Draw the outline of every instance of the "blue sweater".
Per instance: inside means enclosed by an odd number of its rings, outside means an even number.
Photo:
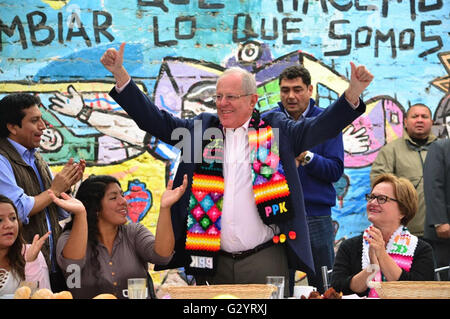
[[[331,207],[335,206],[336,202],[336,191],[333,184],[339,180],[343,173],[344,169],[344,152],[342,134],[341,132],[337,136],[309,149],[314,155],[312,161],[305,166],[299,165],[298,171],[303,191],[306,212],[307,216],[331,216]],[[316,106],[314,100],[310,99],[309,109],[305,116],[306,118],[315,117],[324,111]],[[279,101],[279,107],[274,110],[288,114],[283,105]]]

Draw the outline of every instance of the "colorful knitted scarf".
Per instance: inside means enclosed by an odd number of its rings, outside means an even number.
[[[392,235],[386,247],[386,251],[393,260],[395,261],[398,266],[408,272],[410,271],[413,260],[414,253],[417,245],[418,239],[417,237],[411,234],[405,226],[401,225]],[[364,238],[364,237],[368,236],[368,227],[364,232],[363,237],[362,265],[362,269],[366,269],[370,265],[369,250],[369,243]],[[386,281],[382,273],[378,271],[372,281]],[[378,298],[378,294],[373,287],[369,292],[369,297],[374,298]]]
[[[191,263],[185,268],[189,273],[206,274],[214,274],[216,267],[216,259],[217,253],[220,249],[221,219],[224,190],[223,164],[224,158],[224,140],[222,135],[221,137],[213,137],[208,141],[203,141],[203,151],[202,162],[195,165],[188,210],[186,243],[185,248],[191,258]],[[289,219],[293,216],[289,189],[279,155],[279,151],[272,128],[261,120],[259,113],[255,110],[250,121],[248,135],[250,151],[250,163],[252,171],[252,178],[255,203],[260,216],[263,222],[268,225]]]

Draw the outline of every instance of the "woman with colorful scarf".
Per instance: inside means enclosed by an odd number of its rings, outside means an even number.
[[[382,174],[374,180],[371,193],[366,195],[368,219],[372,224],[359,236],[348,239],[342,243],[337,253],[333,270],[331,284],[337,291],[342,291],[344,295],[349,294],[356,294],[375,298],[379,297],[374,289],[370,289],[368,285],[369,281],[434,281],[434,267],[432,249],[429,244],[410,233],[405,225],[414,217],[418,204],[418,198],[417,193],[410,181],[404,178],[399,178],[392,174]]]

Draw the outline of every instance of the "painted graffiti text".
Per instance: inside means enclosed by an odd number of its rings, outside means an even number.
[[[350,33],[337,34],[337,26],[347,25],[351,21],[345,20],[334,20],[330,22],[329,34],[329,38],[339,41],[343,41],[340,50],[329,51],[324,53],[325,56],[342,56],[350,54],[354,43],[354,48],[358,49],[366,47],[374,47],[374,57],[380,57],[380,47],[390,47],[391,51],[391,58],[397,58],[397,50],[413,50],[415,45],[416,32],[413,28],[408,28],[396,33],[393,28],[384,31],[366,26],[359,27],[355,30],[354,34]],[[443,47],[443,42],[441,37],[437,35],[429,35],[430,27],[441,25],[441,21],[437,20],[430,20],[420,22],[420,40],[425,43],[430,42],[430,47],[417,56],[422,57],[438,51]],[[433,41],[436,45],[432,46]],[[384,45],[387,41],[388,45]]]
[[[3,40],[3,33],[11,39],[18,30],[19,37],[19,41],[23,49],[28,49],[28,44],[27,37],[24,26],[28,25],[29,39],[33,47],[50,45],[57,37],[58,43],[70,42],[74,38],[81,37],[87,46],[91,48],[92,44],[91,38],[93,37],[96,43],[101,43],[104,37],[111,43],[114,39],[113,35],[107,30],[112,24],[112,17],[108,12],[102,11],[92,11],[92,25],[93,33],[90,38],[86,29],[81,20],[77,12],[73,12],[65,21],[62,12],[57,12],[57,26],[55,27],[47,22],[47,14],[40,11],[34,11],[27,14],[25,19],[22,20],[18,14],[12,20],[9,26],[0,19],[0,52],[3,49],[2,44],[7,42]],[[70,23],[65,23],[67,21]]]

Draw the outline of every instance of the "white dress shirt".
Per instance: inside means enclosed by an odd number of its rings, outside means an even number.
[[[238,252],[251,249],[272,239],[278,229],[275,225],[268,226],[263,223],[257,210],[254,197],[252,179],[252,173],[250,159],[250,151],[248,139],[248,132],[249,120],[242,126],[235,129],[224,129],[225,138],[224,151],[224,161],[223,170],[225,185],[221,222],[221,249],[228,252]]]

